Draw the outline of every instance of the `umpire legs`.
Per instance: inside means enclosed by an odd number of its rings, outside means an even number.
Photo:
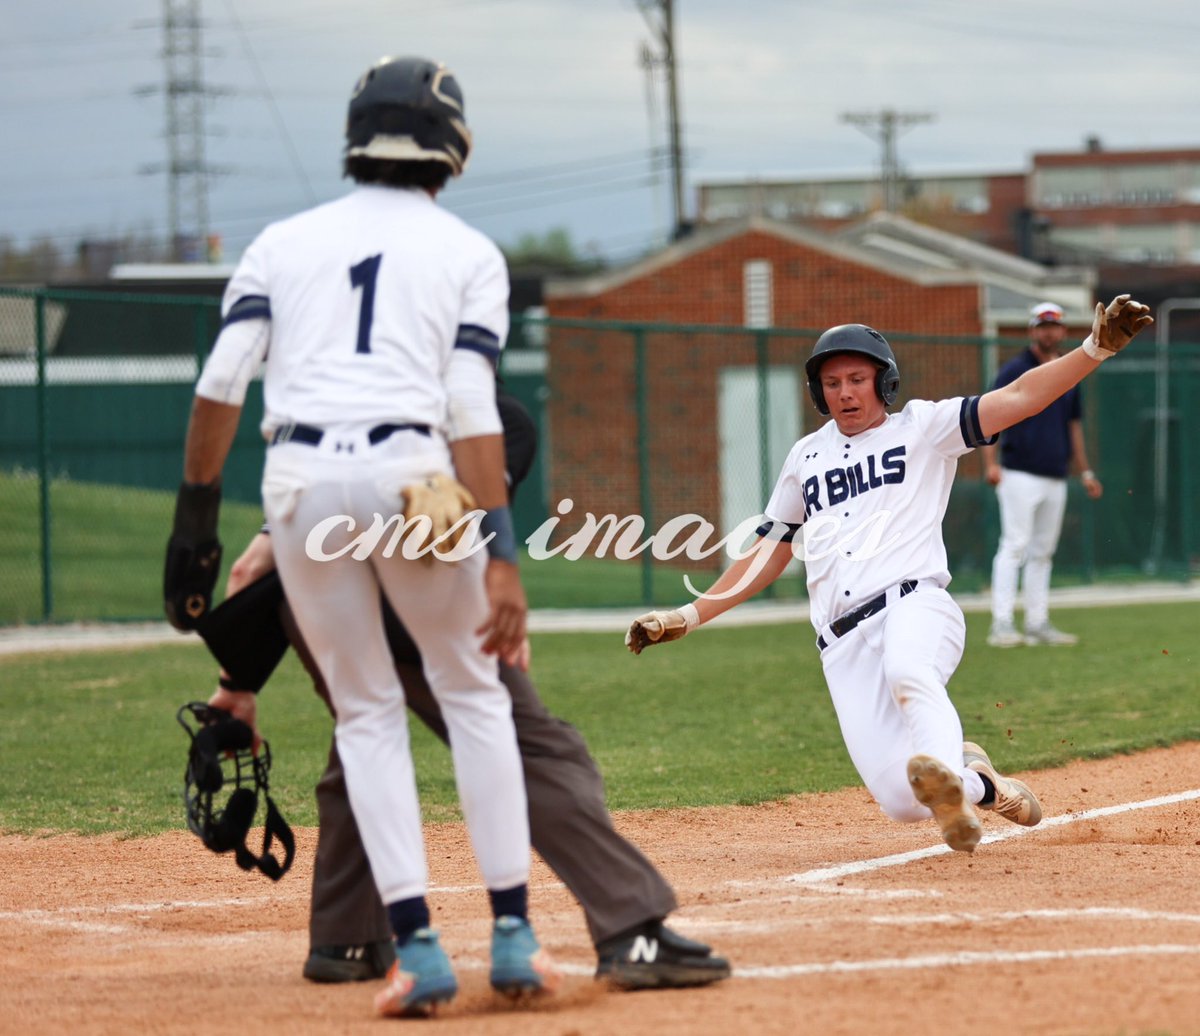
[[[525,775],[532,846],[581,903],[593,942],[599,943],[649,921],[664,918],[678,906],[673,890],[643,854],[615,830],[605,804],[603,782],[581,736],[571,725],[549,714],[526,674],[503,664],[499,675],[513,698],[513,716]],[[390,932],[349,804],[341,765],[335,744],[317,788],[319,832],[313,879],[310,936],[312,946],[349,946],[389,940]],[[408,706],[445,742],[448,734],[409,640],[389,612],[388,631]],[[328,690],[285,605],[283,622],[319,694],[329,703]]]

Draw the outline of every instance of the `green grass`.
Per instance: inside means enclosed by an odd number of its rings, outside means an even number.
[[[162,563],[174,508],[174,493],[57,479],[50,483],[52,602],[52,619],[59,621],[161,619]],[[41,621],[43,617],[42,550],[38,480],[34,475],[0,474],[0,573],[0,625]],[[225,501],[221,514],[221,533],[228,550],[224,570],[262,524],[261,507]]]
[[[49,622],[154,620],[161,618],[161,579],[163,555],[174,506],[174,492],[56,479],[50,484],[52,600]],[[31,473],[0,473],[0,622],[0,626],[45,621],[42,579],[43,568],[38,481]],[[639,607],[644,603],[642,562],[590,557],[571,562],[559,557],[522,563],[522,577],[530,600],[538,608]],[[220,534],[225,547],[224,573],[259,527],[262,510],[256,505],[226,500],[221,507]],[[650,602],[678,601],[685,571],[697,586],[708,586],[718,573],[717,568],[655,564],[650,575]],[[804,599],[803,575],[788,574],[765,592],[766,597],[781,600]],[[956,592],[980,591],[989,574],[966,564],[954,566]],[[1105,568],[1104,581],[1143,579],[1141,572]],[[1080,575],[1060,565],[1055,574],[1055,586],[1078,584]]]
[[[534,637],[534,675],[548,706],[583,731],[605,775],[611,806],[616,809],[756,802],[859,783],[845,755],[807,624],[710,630],[633,658],[614,634],[555,634]],[[173,715],[183,700],[208,697],[214,671],[202,646],[184,645],[122,651],[5,657],[0,702],[0,829],[20,832],[65,831],[149,834],[183,826],[180,797],[186,740]],[[993,650],[985,645],[986,616],[968,616],[968,650],[951,686],[968,737],[983,743],[1002,768],[1018,770],[1200,738],[1200,699],[1196,694],[1200,604],[1057,611],[1055,621],[1082,636],[1077,648]],[[260,724],[274,751],[272,791],[292,824],[315,824],[312,789],[326,755],[331,723],[295,660],[289,655],[260,702]],[[427,817],[440,820],[457,815],[448,752],[414,723],[414,753]]]
[[[161,618],[161,584],[163,553],[174,509],[174,493],[58,479],[50,486],[52,593],[52,621],[149,620]],[[0,572],[0,626],[43,621],[42,556],[37,479],[33,475],[0,474]],[[642,563],[591,558],[573,561],[557,558],[522,563],[523,580],[530,599],[543,608],[636,607],[643,601]],[[262,523],[260,507],[226,500],[221,507],[220,534],[225,550],[222,575]],[[718,569],[655,567],[651,583],[653,600],[674,600],[681,595],[683,571],[689,571],[694,581],[705,586],[717,577]],[[804,593],[798,580],[786,579],[774,588],[775,597],[795,597]]]

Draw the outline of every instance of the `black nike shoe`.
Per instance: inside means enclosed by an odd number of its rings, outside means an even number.
[[[653,921],[597,944],[598,963],[595,977],[599,980],[605,980],[622,989],[679,988],[705,985],[730,977],[732,967],[725,958],[713,955],[710,946],[680,936],[659,921]]]
[[[303,977],[313,982],[326,983],[342,983],[371,980],[384,977],[395,958],[395,949],[391,939],[357,945],[335,945],[312,947],[303,969]]]

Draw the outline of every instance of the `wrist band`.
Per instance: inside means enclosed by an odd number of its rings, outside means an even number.
[[[510,507],[504,506],[486,511],[480,525],[480,531],[485,537],[489,537],[487,541],[487,550],[490,558],[517,564],[517,548]]]
[[[700,619],[697,608],[691,603],[687,603],[678,609],[679,614],[683,617],[689,631],[693,630],[700,625]]]
[[[1095,476],[1094,472],[1090,469],[1086,469],[1081,474],[1081,480],[1094,480]]]
[[[1082,342],[1081,347],[1087,356],[1094,360],[1101,362],[1110,358],[1116,354],[1107,350],[1101,349],[1094,341],[1091,334]]]

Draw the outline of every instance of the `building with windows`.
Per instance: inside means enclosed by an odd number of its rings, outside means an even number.
[[[1034,246],[1043,260],[1141,263],[1167,266],[1200,265],[1200,148],[1145,151],[1106,151],[1095,140],[1083,152],[1034,154],[1026,186],[1027,203],[1035,222]]]
[[[831,178],[730,180],[702,182],[697,187],[698,221],[702,224],[757,217],[781,221],[803,222],[825,231],[834,231],[883,208],[882,186],[877,176],[848,176]],[[1026,174],[981,172],[908,177],[903,180],[901,212],[993,248],[1020,254],[1015,215],[1025,206]]]
[[[1147,264],[1164,268],[1200,266],[1200,148],[1109,150],[1094,136],[1077,152],[1033,153],[1028,170],[912,176],[904,179],[900,212],[911,219],[1044,264]],[[876,177],[706,181],[697,186],[698,220],[701,224],[756,217],[807,223],[826,230],[839,228],[882,208],[881,185]]]

